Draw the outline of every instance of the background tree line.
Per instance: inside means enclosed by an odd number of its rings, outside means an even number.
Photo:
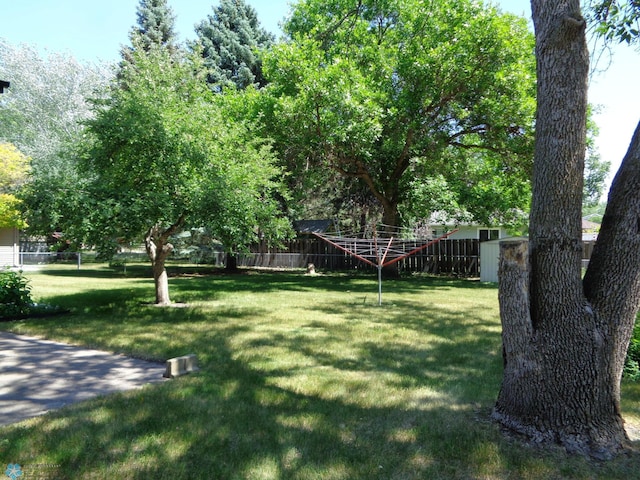
[[[285,28],[287,39],[277,43],[259,24],[255,11],[243,2],[225,0],[195,28],[197,38],[186,46],[178,45],[174,31],[175,16],[165,0],[140,0],[129,46],[122,47],[120,64],[110,67],[80,65],[69,57],[36,58],[27,48],[3,44],[2,75],[22,69],[25,78],[14,78],[12,93],[4,98],[2,136],[32,158],[31,180],[21,194],[31,234],[64,233],[64,240],[94,246],[107,256],[124,244],[144,239],[158,279],[163,276],[163,260],[171,251],[170,237],[183,229],[207,227],[231,254],[260,239],[277,241],[286,235],[283,222],[306,217],[341,217],[353,230],[379,218],[392,227],[425,219],[436,209],[461,218],[521,225],[527,212],[534,103],[533,39],[523,20],[471,2],[433,3],[428,10],[422,1],[398,0],[387,4],[336,2],[329,7],[318,1],[299,2]],[[39,66],[46,83],[35,78],[32,64]],[[54,63],[57,77],[45,72]],[[165,292],[156,299],[165,303],[169,295]]]
[[[89,99],[105,89],[110,77],[119,77],[135,51],[134,39],[146,53],[153,45],[166,49],[173,57],[200,54],[206,80],[214,94],[243,96],[233,102],[240,110],[229,115],[237,119],[252,117],[256,134],[271,140],[277,164],[287,172],[285,182],[292,199],[281,204],[287,218],[339,218],[349,230],[378,219],[393,226],[423,221],[437,210],[457,219],[524,227],[527,218],[531,164],[535,75],[531,51],[533,39],[523,19],[466,3],[399,1],[373,6],[361,1],[355,9],[350,2],[300,2],[284,27],[285,37],[279,42],[260,25],[255,10],[241,1],[224,0],[195,27],[196,38],[187,45],[179,45],[174,30],[175,16],[165,1],[140,1],[135,25],[130,32],[131,44],[122,48],[120,65],[82,65],[69,56],[54,55],[44,60],[27,46],[14,47],[3,40],[0,72],[14,77],[12,92],[3,100],[1,137],[32,159],[32,181],[24,196],[32,233],[61,231],[60,218],[69,218],[70,200],[79,182],[74,155],[66,151],[83,133],[83,121],[92,115]],[[589,150],[585,200],[592,203],[600,199],[607,169],[593,149]],[[442,42],[444,38],[456,38],[456,42]]]
[[[36,81],[2,98],[0,140],[12,143],[33,160],[30,181],[21,194],[32,232],[64,231],[69,240],[97,246],[104,255],[125,243],[144,240],[153,267],[157,303],[170,303],[163,262],[172,249],[170,238],[181,229],[205,226],[232,253],[259,239],[278,241],[286,236],[288,220],[314,214],[361,221],[363,212],[393,226],[425,218],[437,210],[478,221],[522,225],[531,209],[531,260],[525,255],[513,257],[523,266],[522,289],[502,292],[506,376],[493,416],[507,427],[542,441],[560,442],[571,450],[606,459],[623,449],[627,440],[619,410],[619,386],[623,362],[639,303],[637,247],[637,134],[613,185],[603,224],[604,235],[583,283],[579,266],[580,219],[585,198],[598,199],[606,166],[589,149],[588,135],[586,21],[576,0],[532,1],[535,39],[522,20],[473,1],[299,1],[284,27],[286,38],[278,43],[259,26],[255,12],[241,1],[224,0],[196,29],[198,38],[186,48],[175,43],[172,13],[164,0],[141,0],[130,43],[111,75],[63,61],[71,69],[31,104],[45,109],[39,117],[27,109]],[[630,42],[638,41],[638,4],[596,3],[591,11],[600,34]],[[28,52],[3,43],[0,74],[8,75],[7,63]],[[55,87],[77,87],[54,95]]]

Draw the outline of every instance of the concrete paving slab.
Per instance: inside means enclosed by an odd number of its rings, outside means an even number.
[[[163,376],[165,365],[99,351],[31,337],[0,332],[0,427],[42,414],[69,404],[89,399],[101,395],[138,388],[146,384],[167,381]]]

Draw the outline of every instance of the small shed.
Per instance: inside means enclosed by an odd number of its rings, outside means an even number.
[[[14,267],[19,266],[19,233],[17,228],[0,228],[0,267]]]
[[[480,243],[480,281],[497,283],[499,281],[498,272],[499,267],[500,245],[501,242],[507,240],[511,241],[518,240],[528,241],[527,237],[509,237],[503,239],[487,241]]]
[[[452,240],[465,239],[476,239],[483,242],[501,239],[507,236],[507,231],[505,227],[501,226],[488,226],[479,224],[447,222],[448,223],[430,223],[431,233],[435,239],[436,238],[455,229],[457,231],[447,238]]]

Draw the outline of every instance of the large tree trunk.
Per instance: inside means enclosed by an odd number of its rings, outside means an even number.
[[[614,279],[627,259],[616,250],[595,252],[584,287],[581,278],[581,208],[584,161],[587,96],[588,54],[584,35],[585,23],[581,16],[578,0],[532,0],[532,10],[536,33],[536,50],[538,65],[538,105],[532,203],[530,221],[530,244],[506,243],[501,248],[500,283],[500,307],[503,330],[504,377],[493,415],[503,425],[536,441],[561,443],[570,451],[603,459],[610,458],[625,447],[627,440],[619,407],[619,387],[621,368],[637,306],[639,261],[633,261],[635,274],[632,280]],[[617,287],[626,291],[617,299],[625,305],[614,311],[605,296]],[[634,239],[633,253],[638,252],[638,212],[637,206],[633,209],[634,229],[626,234]],[[636,195],[637,190],[619,193],[623,196]],[[619,224],[619,218],[611,218],[610,223]],[[622,329],[615,326],[618,322],[626,324]],[[613,238],[602,243],[614,245]]]
[[[238,271],[238,258],[236,253],[227,252],[226,254],[225,269],[228,273],[229,272],[233,273]]]
[[[398,210],[398,206],[397,201],[386,199],[382,202],[383,208],[383,216],[382,220],[383,226],[383,233],[386,237],[398,235],[398,229],[400,226],[400,216]],[[390,265],[384,266],[382,269],[382,274],[384,278],[389,278],[391,279],[400,277],[399,263],[397,262]]]
[[[540,325],[534,322],[532,316],[537,299],[529,294],[528,246],[526,242],[502,242],[501,247],[500,274],[500,305],[503,333],[504,376],[501,389],[492,416],[509,429],[525,435],[536,442],[559,443],[569,451],[603,459],[611,458],[625,446],[627,440],[619,410],[619,379],[612,374],[614,359],[610,351],[616,341],[608,336],[605,316],[594,312],[587,302],[570,310],[559,303],[556,315],[548,315]]]
[[[168,277],[165,266],[167,259],[173,250],[173,245],[168,241],[171,235],[175,234],[181,229],[184,222],[184,216],[180,216],[179,220],[164,231],[159,223],[150,228],[145,236],[145,245],[148,256],[151,262],[155,288],[155,303],[158,305],[167,305],[171,304],[169,292]]]
[[[595,247],[584,280],[584,292],[594,310],[599,313],[609,333],[613,358],[612,369],[616,397],[619,397],[619,386],[629,342],[632,335],[637,313],[640,306],[640,122],[627,152],[612,184],[604,217]]]

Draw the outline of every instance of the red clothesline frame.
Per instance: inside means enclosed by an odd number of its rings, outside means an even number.
[[[364,256],[330,239],[334,237],[326,236],[315,232],[312,234],[335,247],[374,267],[385,267],[393,264],[403,259],[429,247],[434,244],[456,233],[460,229],[455,229],[408,252],[396,255],[390,260],[386,261],[395,237],[390,237],[386,247],[382,256],[380,256],[376,236],[373,237],[374,246],[377,262],[375,262]],[[366,239],[346,237],[342,237],[350,243],[364,243],[365,239],[368,244],[372,239]]]
[[[434,244],[450,236],[460,229],[454,229],[435,239],[431,240],[424,244],[408,252],[393,252],[392,248],[394,237],[391,236],[382,254],[378,246],[377,236],[374,230],[373,244],[375,255],[370,254],[368,258],[364,255],[346,247],[335,241],[330,238],[343,239],[344,243],[350,243],[357,245],[366,241],[367,245],[370,245],[372,239],[368,239],[345,237],[332,237],[314,232],[313,234],[324,241],[354,257],[378,269],[378,295],[379,305],[382,305],[382,269],[425,249]],[[393,257],[389,260],[386,260],[391,251]],[[369,258],[375,258],[375,263]]]

